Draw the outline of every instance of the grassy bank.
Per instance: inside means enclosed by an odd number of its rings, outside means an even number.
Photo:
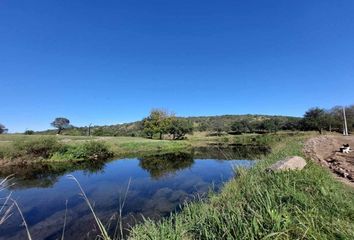
[[[327,169],[323,169],[315,163],[309,162],[305,169],[301,171],[277,173],[267,173],[263,170],[272,163],[287,156],[296,155],[302,156],[302,147],[305,137],[295,136],[291,137],[284,137],[281,142],[273,143],[273,152],[269,155],[255,167],[249,170],[238,169],[238,178],[227,183],[220,194],[211,195],[207,200],[186,204],[181,212],[159,222],[148,221],[133,228],[130,235],[131,239],[264,239],[354,239],[354,192],[334,179]]]
[[[167,153],[179,151],[185,151],[197,146],[206,146],[211,143],[228,144],[270,145],[281,140],[286,135],[299,133],[286,133],[263,135],[251,134],[243,135],[209,136],[205,133],[198,132],[193,135],[188,136],[187,140],[172,141],[170,140],[155,140],[137,137],[96,137],[74,136],[56,136],[26,135],[14,134],[0,135],[0,159],[4,160],[8,164],[19,162],[23,163],[23,159],[27,162],[55,162],[93,160],[95,155],[101,156],[100,159],[112,157],[130,157],[161,153]]]
[[[40,136],[36,135],[32,136],[18,135],[0,135],[0,159],[7,164],[12,164],[27,162],[58,162],[69,161],[74,162],[88,160],[103,160],[115,157],[125,157],[179,151],[188,149],[192,145],[187,141],[152,140],[134,137],[82,137],[60,136]]]

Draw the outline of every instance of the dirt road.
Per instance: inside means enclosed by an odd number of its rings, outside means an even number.
[[[354,186],[354,151],[349,152],[348,154],[339,152],[339,148],[344,144],[349,144],[352,150],[354,147],[354,136],[329,135],[312,138],[306,142],[304,149],[305,154],[314,160],[319,162],[320,164],[329,168],[336,174],[342,178],[345,182],[350,183],[350,185]]]

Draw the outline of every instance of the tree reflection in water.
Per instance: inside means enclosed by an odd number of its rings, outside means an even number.
[[[156,180],[160,178],[184,169],[189,168],[194,164],[194,159],[217,159],[224,160],[247,159],[257,159],[261,156],[270,153],[270,148],[266,146],[252,145],[211,144],[207,146],[197,147],[187,152],[178,152],[163,154],[158,154],[146,156],[139,158],[139,166],[150,174],[150,177]],[[4,178],[11,174],[15,174],[15,178],[16,184],[11,187],[13,189],[18,189],[34,187],[38,187],[45,188],[53,186],[61,176],[77,170],[81,170],[88,174],[96,173],[104,169],[106,162],[84,161],[86,162],[67,162],[43,164],[43,163],[27,165],[2,167],[0,170],[0,178]]]
[[[160,155],[155,155],[139,158],[140,161],[139,166],[145,170],[149,172],[150,176],[154,179],[158,179],[166,175],[171,174],[183,169],[188,168],[192,166],[194,162],[193,155],[192,153],[182,152],[178,152],[176,153],[172,153]]]

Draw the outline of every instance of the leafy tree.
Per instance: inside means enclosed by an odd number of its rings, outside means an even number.
[[[350,105],[352,106],[346,107],[346,115],[347,121],[348,131],[351,132],[354,130],[354,105]]]
[[[3,124],[0,124],[0,134],[6,133],[8,130]]]
[[[168,133],[172,135],[173,137],[173,139],[182,139],[186,136],[185,135],[193,132],[193,126],[191,122],[187,120],[183,119],[180,119],[172,117],[168,129]]]
[[[50,124],[54,127],[58,129],[57,135],[58,133],[59,135],[62,131],[63,130],[69,127],[70,127],[70,121],[66,118],[61,117],[57,118]]]
[[[306,130],[315,130],[322,134],[323,129],[327,127],[329,125],[328,122],[329,122],[327,113],[326,112],[324,109],[319,108],[315,107],[317,108],[312,108],[310,109],[306,112],[302,121],[302,125],[305,131]]]
[[[155,127],[153,123],[149,117],[144,119],[143,120],[143,131],[147,138],[148,138],[152,139],[154,134],[157,132],[157,128]]]
[[[144,119],[143,120],[143,130],[146,135],[148,138],[152,138],[154,134],[159,134],[159,138],[162,139],[163,134],[168,133],[168,129],[171,120],[169,115],[165,110],[157,109],[153,109],[150,113],[150,115]]]
[[[326,111],[326,124],[327,124],[326,128],[331,131],[343,132],[343,125],[344,121],[343,116],[343,107],[341,106],[336,106]],[[346,107],[346,114],[348,129],[350,131],[352,131],[353,127],[354,119],[354,105],[352,106]]]
[[[244,131],[243,124],[240,122],[236,122],[232,123],[231,127],[231,131],[236,132],[244,132],[243,129]]]
[[[279,129],[280,128],[280,124],[279,120],[275,119],[268,119],[264,120],[260,126],[261,129],[264,130],[269,131],[267,132],[272,132],[276,133]]]
[[[281,129],[284,130],[292,130],[290,131],[300,130],[300,120],[296,118],[294,119],[288,119],[283,125],[282,123]]]
[[[235,132],[246,133],[246,132],[250,132],[254,129],[253,128],[250,123],[246,120],[240,120],[242,121],[233,122],[231,126],[231,130]]]
[[[27,130],[23,133],[26,135],[33,135],[34,133],[34,131],[32,130]]]

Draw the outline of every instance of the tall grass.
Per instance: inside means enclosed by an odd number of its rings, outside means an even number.
[[[221,193],[213,195],[209,199],[194,203],[185,204],[183,211],[166,219],[156,222],[148,220],[144,223],[134,227],[129,238],[142,240],[147,239],[354,239],[354,191],[348,188],[335,180],[329,172],[314,163],[310,162],[304,170],[278,173],[268,173],[264,171],[267,166],[274,162],[287,156],[296,155],[302,155],[302,137],[285,138],[273,148],[273,152],[269,155],[255,167],[249,170],[237,169],[238,177],[225,185]]]
[[[6,162],[16,164],[16,160],[24,160],[29,163],[39,160],[43,162],[65,161],[102,160],[117,157],[138,156],[155,153],[166,153],[190,149],[191,145],[188,141],[183,141],[153,140],[140,138],[124,137],[95,138],[85,137],[78,138],[74,137],[52,136],[38,136],[10,135],[5,138],[1,135],[0,139],[5,139],[2,143],[0,140],[0,160],[13,160]]]
[[[78,160],[104,160],[112,157],[113,153],[109,148],[106,143],[98,141],[86,141],[73,144],[65,144],[61,142],[55,137],[37,137],[33,138],[18,138],[5,149],[4,148],[0,149],[0,159],[14,159],[12,160],[22,159],[27,161],[46,160],[54,161],[71,160],[73,161]]]
[[[19,157],[36,158],[40,158],[45,159],[50,158],[53,154],[59,150],[61,146],[57,139],[54,137],[41,137],[43,138],[27,139],[19,139],[14,142],[12,147],[12,151],[8,153],[10,153],[10,157],[13,158]]]
[[[7,196],[1,199],[5,201],[1,203],[0,212],[0,226],[6,222],[14,213],[14,209],[16,209],[20,215],[24,227],[27,235],[28,240],[32,240],[32,239],[28,226],[21,209],[18,204],[17,201],[12,198],[12,192],[10,192]],[[13,184],[9,183],[9,181],[14,177],[11,175],[2,180],[0,183],[0,192],[1,192],[7,188]]]
[[[114,155],[113,154],[105,143],[96,141],[90,141],[82,143],[73,145],[64,145],[56,152],[52,155],[50,159],[51,161],[74,160],[105,160],[110,158]]]
[[[105,240],[109,240],[111,239],[105,227],[101,221],[97,216],[94,210],[92,205],[89,200],[81,185],[77,179],[72,175],[68,175],[68,178],[76,182],[80,190],[80,193],[83,198],[88,206],[94,218],[95,222],[96,222],[101,233],[101,235],[97,237],[99,237]]]

